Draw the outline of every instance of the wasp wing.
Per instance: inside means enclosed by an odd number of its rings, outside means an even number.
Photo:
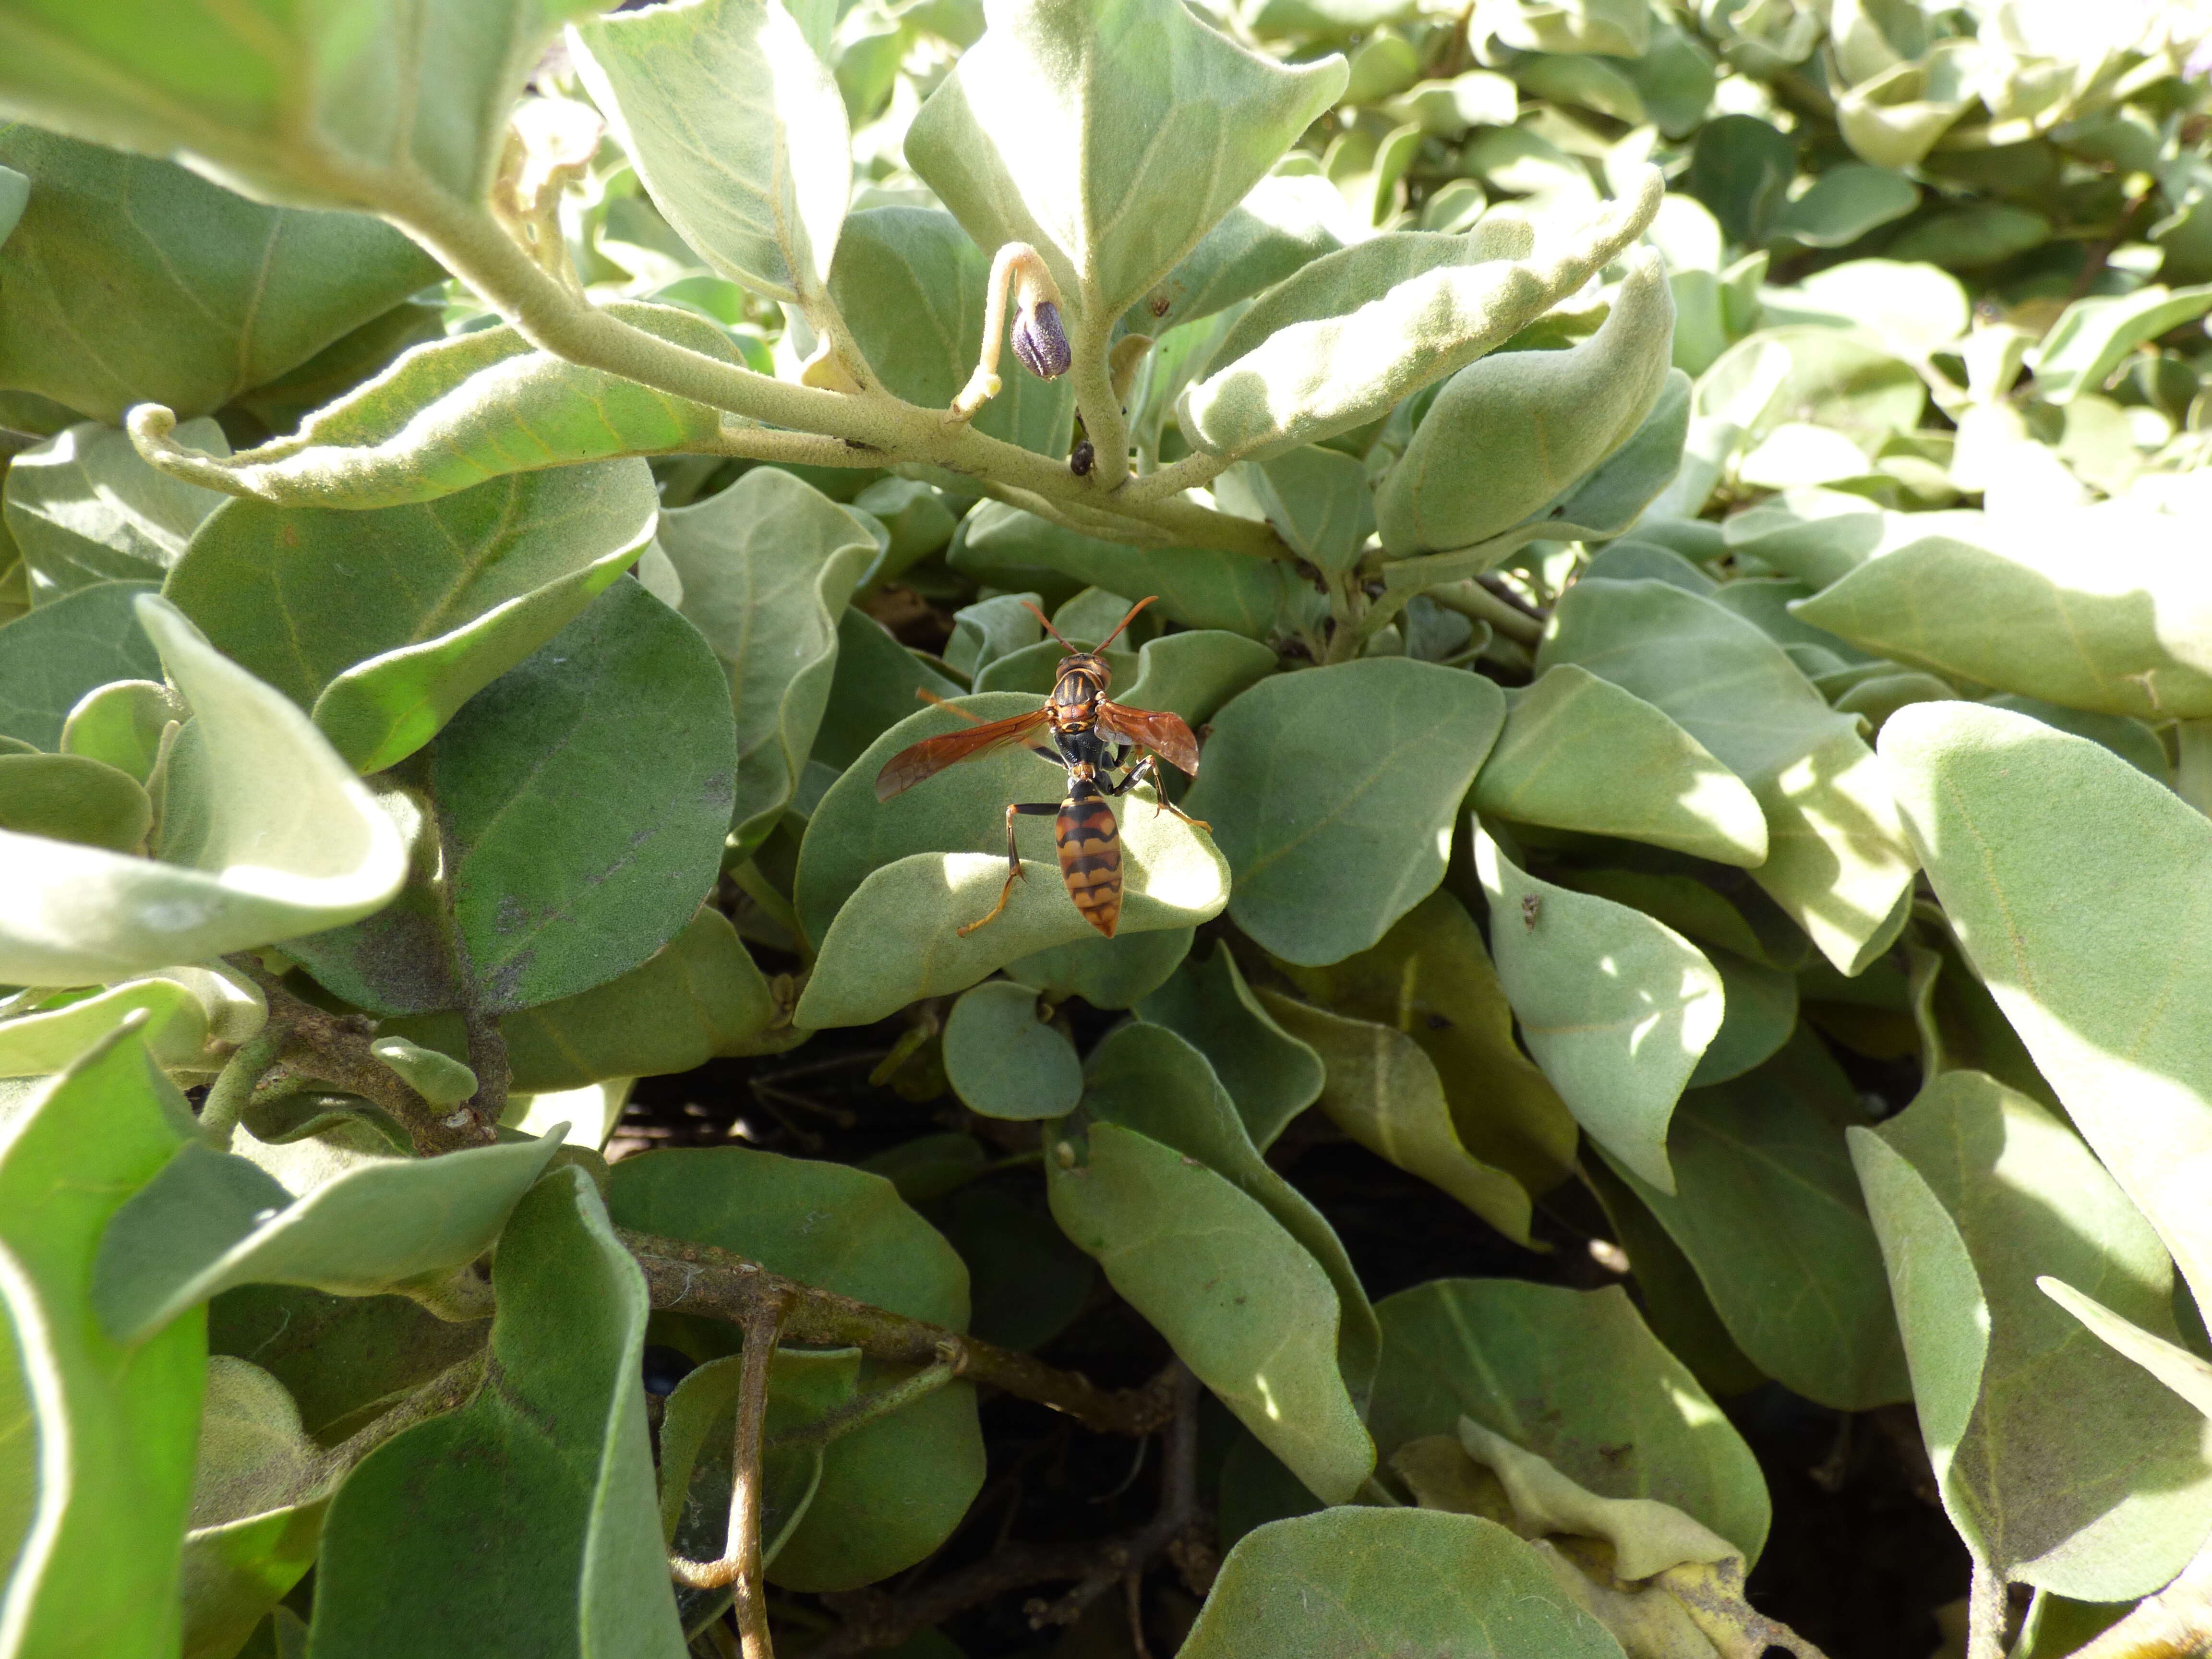
[[[1101,730],[1114,738],[1156,753],[1188,775],[1196,776],[1200,760],[1197,743],[1183,719],[1170,712],[1133,709],[1102,699],[1097,707],[1097,722]]]
[[[1046,725],[1048,710],[1042,707],[1030,713],[922,740],[894,756],[880,770],[875,785],[878,800],[885,800],[950,765],[1009,744],[1023,742]]]

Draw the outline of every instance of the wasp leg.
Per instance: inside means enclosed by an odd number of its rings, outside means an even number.
[[[1156,757],[1147,752],[1129,769],[1118,786],[1104,786],[1103,792],[1114,796],[1123,796],[1140,780],[1150,783],[1155,791],[1156,817],[1162,811],[1171,813],[1185,823],[1210,831],[1211,823],[1192,817],[1168,799],[1157,771]]]
[[[1025,872],[1020,862],[1016,847],[1014,821],[1017,815],[1055,815],[1060,811],[1060,803],[1009,804],[1005,814],[1009,871],[997,902],[987,915],[957,929],[957,936],[964,938],[995,920],[1003,913],[1017,880],[1025,878]]]

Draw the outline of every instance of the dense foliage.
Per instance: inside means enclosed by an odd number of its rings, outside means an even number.
[[[699,0],[607,14],[573,0],[217,6],[203,0],[3,0],[0,36],[0,1659],[1046,1653],[1229,1658],[1745,1659],[1828,1639],[1749,1581],[1778,1516],[1753,1431],[1793,1412],[1905,1445],[1969,1559],[1949,1650],[1977,1659],[2200,1653],[2212,1638],[2212,861],[2211,18],[2184,3],[2004,0]],[[1039,708],[1066,647],[1094,647],[1150,597],[1103,656],[1118,704],[1180,718],[1201,740],[1194,782],[1164,765],[1120,797],[1120,925],[1103,937],[1070,898],[1053,845],[1063,769],[1003,744],[879,799],[894,755]],[[1871,1537],[1796,1545],[1836,1571]],[[1934,1643],[1927,1604],[1885,1626]]]

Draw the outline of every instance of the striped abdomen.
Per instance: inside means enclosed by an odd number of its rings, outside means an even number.
[[[1116,821],[1109,805],[1087,781],[1073,781],[1055,819],[1055,842],[1065,884],[1079,911],[1104,936],[1113,938],[1118,923],[1122,890],[1121,853]]]

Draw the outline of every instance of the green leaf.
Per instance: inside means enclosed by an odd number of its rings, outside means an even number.
[[[248,1361],[221,1355],[210,1357],[190,1518],[180,1574],[186,1659],[234,1655],[277,1601],[313,1565],[328,1490],[338,1471],[322,1463],[317,1446],[302,1433],[299,1409],[280,1382]]]
[[[171,679],[195,712],[170,760],[167,816],[158,862],[0,831],[0,845],[15,884],[0,922],[0,979],[40,985],[110,981],[175,963],[199,960],[353,920],[382,906],[404,878],[406,854],[399,833],[298,708],[214,651],[186,619],[161,598],[131,588],[140,623],[158,647]],[[72,611],[115,591],[104,585],[42,609],[26,622]]]
[[[964,387],[980,357],[991,252],[978,247],[951,215],[939,209],[898,206],[866,209],[848,217],[830,278],[830,293],[884,388],[908,401],[928,408],[946,408]],[[970,422],[976,430],[1060,459],[1069,453],[1074,395],[1071,380],[1042,381],[1024,372],[1006,375],[1001,389]]]
[[[1127,933],[1109,939],[1095,935],[1009,961],[1005,970],[1012,979],[1057,1002],[1078,996],[1097,1009],[1127,1009],[1160,987],[1188,954],[1194,935],[1192,928]]]
[[[1073,1109],[1083,1093],[1083,1066],[1070,1039],[1060,1030],[1040,1021],[1037,994],[1031,987],[1006,981],[993,981],[974,987],[957,1000],[946,1020],[943,1036],[945,1074],[964,1104],[983,1115],[1002,1119],[1030,1120],[1060,1117]]]
[[[284,1282],[346,1295],[373,1295],[473,1261],[496,1240],[510,1212],[560,1146],[556,1139],[469,1149],[435,1158],[372,1158],[311,1185],[303,1169],[285,1182],[250,1159],[191,1142],[118,1212],[103,1240],[91,1292],[103,1324],[122,1341],[140,1342],[185,1310],[238,1284]]]
[[[1690,1087],[1704,1087],[1731,1079],[1770,1059],[1787,1042],[1797,1024],[1800,983],[1792,973],[1724,951],[1706,950],[1703,953],[1721,978],[1724,996],[1723,1025],[1708,1045],[1687,1082]]]
[[[1822,592],[1790,605],[1792,615],[1880,654],[1933,672],[2090,711],[2156,719],[2212,715],[2212,665],[2193,644],[2195,621],[2212,602],[2195,545],[2179,522],[2122,507],[2008,523],[1999,547],[1935,533],[1869,561]],[[1960,613],[1964,595],[1972,595],[1972,612]]]
[[[145,789],[126,773],[99,761],[75,755],[0,754],[0,829],[17,835],[42,836],[128,854],[142,849],[153,823],[153,806]]]
[[[228,502],[205,523],[168,579],[164,592],[228,655],[313,712],[318,726],[362,773],[383,770],[421,749],[471,697],[551,641],[638,558],[653,532],[657,505],[648,468],[633,459],[514,475],[428,502],[367,510],[276,506],[249,500]]]
[[[688,0],[684,3],[572,26],[580,76],[669,224],[719,272],[769,297],[812,306],[826,287],[851,185],[846,112],[832,76],[780,0]]]
[[[1659,1343],[1620,1287],[1583,1291],[1505,1279],[1436,1280],[1398,1292],[1377,1305],[1384,1334],[1383,1362],[1368,1415],[1379,1446],[1393,1449],[1425,1435],[1451,1432],[1465,1415],[1540,1456],[1589,1492],[1607,1498],[1654,1498],[1679,1509],[1735,1544],[1747,1563],[1755,1562],[1766,1538],[1771,1512],[1765,1482],[1750,1449],[1681,1363]]]
[[[2154,283],[2124,295],[2081,298],[2070,304],[2044,337],[2033,362],[2036,396],[2049,403],[2063,405],[2081,393],[2100,392],[2135,349],[2212,311],[2212,284],[2172,290]]]
[[[2212,1297],[2212,1229],[2193,1173],[2212,1152],[2212,1079],[2193,1012],[2212,991],[2212,968],[2196,912],[2205,901],[2198,875],[2212,855],[2212,825],[2176,796],[2101,747],[2010,713],[1965,703],[1917,705],[1893,716],[1881,740],[1909,828],[1966,957],[2090,1146],[2154,1227],[2201,1301]]]
[[[1667,1155],[1667,1126],[1678,1097],[1723,1023],[1723,992],[1720,976],[1703,954],[1664,924],[1607,899],[1553,885],[1521,871],[1478,826],[1474,842],[1478,873],[1491,904],[1492,954],[1529,1050],[1584,1128],[1614,1160],[1664,1193],[1676,1190]]]
[[[1686,374],[1672,368],[1663,376],[1658,395],[1643,420],[1611,455],[1569,490],[1553,509],[1559,521],[1607,533],[1629,529],[1684,470],[1685,447],[1690,432],[1692,385]]]
[[[491,0],[419,14],[382,3],[371,14],[340,16],[318,11],[252,20],[209,10],[201,0],[150,0],[119,27],[113,14],[47,6],[12,17],[0,31],[0,98],[42,125],[104,144],[160,155],[188,151],[208,176],[258,198],[309,206],[379,207],[392,191],[434,191],[461,204],[480,202],[488,188],[512,103],[562,15],[580,9],[570,0]]]
[[[1607,1157],[1689,1260],[1731,1338],[1759,1369],[1809,1399],[1848,1411],[1909,1398],[1910,1386],[1880,1251],[1853,1174],[1841,1127],[1771,1065],[1718,1086],[1686,1092],[1674,1111],[1668,1150],[1677,1187],[1670,1197]]]
[[[150,401],[197,417],[283,374],[442,273],[398,231],[361,215],[302,212],[249,202],[177,165],[102,148],[110,135],[76,128],[93,145],[18,124],[0,128],[0,161],[31,179],[30,204],[0,253],[0,283],[9,297],[0,315],[0,386],[40,394],[113,427],[133,404]],[[1,27],[0,96],[47,126],[68,131],[74,124],[38,113],[23,82],[40,74],[39,34],[97,24],[57,12],[36,21],[26,15]],[[161,51],[161,22],[140,12],[118,33]],[[124,143],[166,155],[170,145]]]
[[[1949,1072],[1933,1080],[1901,1115],[1850,1134],[1851,1152],[1884,1249],[1911,1370],[1914,1397],[1944,1506],[1972,1553],[2004,1577],[2084,1601],[2126,1601],[2162,1586],[2189,1560],[2212,1521],[2212,1471],[2201,1448],[2203,1417],[2112,1351],[2034,1287],[2039,1270],[2087,1287],[2133,1324],[2173,1341],[2172,1266],[2155,1233],[2061,1118],[1979,1073]]]
[[[1139,1021],[1118,1028],[1099,1043],[1085,1063],[1084,1109],[1091,1119],[1134,1131],[1203,1164],[1261,1205],[1321,1266],[1336,1292],[1338,1363],[1354,1400],[1364,1402],[1374,1376],[1381,1344],[1381,1331],[1353,1266],[1329,1223],[1320,1212],[1261,1157],[1226,1091],[1198,1048],[1165,1028]]]
[[[1599,579],[1577,583],[1559,604],[1538,659],[1539,669],[1574,662],[1658,707],[1745,782],[1766,816],[1769,857],[1751,873],[1843,973],[1858,973],[1888,945],[1901,925],[1914,869],[1887,784],[1850,716],[1835,714],[1771,638],[1713,601],[1657,581],[1615,582]]]
[[[173,967],[55,1006],[19,1013],[0,1024],[0,1077],[36,1077],[58,1073],[133,1013],[143,1009],[146,1018],[136,1032],[157,1065],[167,1070],[214,1071],[230,1048],[250,1039],[264,1024],[265,1006],[260,991],[234,970],[218,967]]]
[[[618,1225],[732,1249],[789,1277],[912,1317],[963,1331],[969,1320],[966,1268],[945,1239],[903,1203],[889,1181],[854,1168],[735,1148],[653,1152],[615,1165],[608,1203]],[[981,1486],[985,1461],[971,1384],[955,1382],[835,1442],[826,1455],[821,1484],[805,1519],[780,1553],[771,1578],[786,1588],[806,1591],[852,1589],[903,1570],[941,1546]],[[864,1391],[888,1385],[907,1373],[869,1366],[861,1376]]]
[[[1734,1342],[1689,1261],[1651,1211],[1601,1160],[1592,1159],[1583,1168],[1583,1180],[1600,1200],[1613,1236],[1628,1253],[1643,1316],[1666,1348],[1692,1371],[1702,1386],[1715,1395],[1736,1395],[1767,1380]]]
[[[1352,1139],[1393,1164],[1438,1187],[1516,1243],[1530,1243],[1531,1198],[1525,1186],[1511,1174],[1471,1157],[1462,1139],[1437,1066],[1413,1038],[1384,1024],[1342,1016],[1269,992],[1261,993],[1265,1006],[1285,1029],[1319,1055],[1325,1071],[1318,1105],[1333,1123]]]
[[[188,1512],[205,1365],[205,1320],[194,1315],[135,1350],[116,1344],[101,1328],[87,1295],[100,1234],[112,1217],[191,1133],[189,1109],[131,1033],[119,1033],[94,1047],[21,1105],[0,1132],[0,1295],[9,1343],[0,1350],[0,1547],[13,1564],[0,1603],[0,1621],[16,1652],[70,1659],[177,1650],[179,1556]]]
[[[1346,84],[1340,59],[1291,67],[1257,56],[1211,29],[1172,0],[1043,0],[1024,4],[990,0],[988,30],[933,94],[907,133],[907,161],[987,251],[1014,240],[1033,245],[1053,271],[1076,326],[1104,339],[1115,319],[1164,277],[1243,198]]]
[[[417,298],[395,307],[339,338],[295,369],[235,399],[232,406],[254,416],[270,434],[294,433],[318,411],[384,374],[406,350],[446,339],[444,307]]]
[[[482,1348],[490,1328],[487,1321],[449,1324],[405,1296],[338,1297],[289,1286],[245,1285],[222,1294],[209,1305],[209,1341],[211,1352],[251,1358],[281,1381],[296,1402],[304,1430],[322,1443],[335,1443],[398,1395]]]
[[[1228,630],[1253,640],[1270,640],[1295,631],[1326,613],[1321,599],[1285,562],[1214,550],[1138,548],[1100,540],[1066,530],[1016,507],[985,501],[969,514],[947,559],[953,568],[996,586],[1038,587],[1037,574],[1060,575],[1110,592],[1134,595],[1158,594],[1156,613],[1192,629]]]
[[[147,680],[124,680],[97,687],[80,699],[65,717],[60,738],[61,752],[102,761],[144,784],[150,779],[160,756],[161,733],[170,720],[183,721],[191,711],[167,686]]]
[[[1494,1522],[1437,1510],[1361,1508],[1343,1508],[1271,1523],[1246,1534],[1230,1553],[1179,1659],[1368,1659],[1403,1653],[1450,1654],[1453,1659],[1619,1659],[1620,1646],[1558,1583],[1534,1547]]]
[[[1504,699],[1493,683],[1474,674],[1403,659],[1370,659],[1261,681],[1218,714],[1200,779],[1184,802],[1188,811],[1210,822],[1235,878],[1230,911],[1241,927],[1273,954],[1301,963],[1330,963],[1371,945],[1442,878],[1455,811],[1504,720]]]
[[[1633,258],[1605,321],[1595,334],[1565,351],[1497,352],[1460,370],[1438,392],[1405,453],[1376,495],[1375,514],[1385,550],[1395,557],[1464,547],[1490,538],[1537,513],[1625,444],[1651,412],[1668,374],[1674,309],[1658,254],[1646,252]]]
[[[704,906],[691,921],[638,968],[585,992],[504,1016],[500,1022],[517,1091],[537,1092],[570,1089],[599,1081],[688,1072],[714,1057],[740,1053],[769,1026],[775,1010],[770,988],[728,921],[715,909]]]
[[[720,1055],[744,1054],[775,1018],[774,997],[766,981],[726,917],[708,906],[655,954],[631,971],[588,990],[501,1017],[499,1029],[507,1048],[513,1092],[546,1095],[603,1083],[689,1071]],[[441,1013],[385,1020],[379,1028],[458,1058],[466,1056],[465,1029],[457,1014]],[[594,1123],[592,1145],[602,1139]]]
[[[1328,575],[1341,575],[1354,565],[1375,523],[1376,501],[1362,461],[1340,452],[1310,446],[1291,450],[1246,467],[1246,479],[1270,522],[1295,550]]]
[[[828,705],[837,660],[838,623],[853,591],[877,556],[876,544],[860,520],[787,471],[763,466],[703,502],[667,513],[660,520],[659,540],[684,584],[681,613],[702,632],[726,669],[738,731],[735,833],[739,848],[757,847],[789,803]]]
[[[1822,172],[1803,193],[1783,204],[1769,222],[1771,231],[1812,248],[1843,247],[1881,226],[1907,216],[1919,204],[1919,191],[1910,178],[1886,168],[1847,163]]]
[[[1217,351],[1206,378],[1184,391],[1177,404],[1178,423],[1193,445],[1220,456],[1267,455],[1347,431],[1382,415],[1401,398],[1494,349],[1577,289],[1638,235],[1656,211],[1662,187],[1656,173],[1638,178],[1634,196],[1614,204],[1559,245],[1506,258],[1486,257],[1492,244],[1482,234],[1459,241],[1469,263],[1389,260],[1359,245],[1317,261],[1256,302]]]
[[[360,925],[295,941],[289,948],[321,982],[349,1002],[383,1014],[469,1006],[503,1013],[573,994],[636,967],[690,921],[716,878],[731,806],[734,750],[727,683],[699,634],[635,582],[616,582],[538,653],[477,694],[425,750],[421,775],[444,849],[439,880],[418,873],[392,907]],[[640,707],[654,711],[649,726],[634,718]]]
[[[1502,732],[1475,778],[1473,800],[1481,812],[1510,820],[1642,842],[1728,865],[1754,868],[1768,856],[1767,827],[1756,799],[1740,779],[1659,708],[1577,664],[1562,662],[1547,668],[1527,690],[1508,693],[1508,713]]]
[[[1158,337],[1172,327],[1215,314],[1281,280],[1342,245],[1334,227],[1341,217],[1341,203],[1333,188],[1314,178],[1276,174],[1261,179],[1123,319],[1128,332]]]
[[[82,589],[9,622],[0,635],[0,733],[49,751],[59,747],[66,719],[80,700],[103,685],[119,680],[160,678],[162,661],[149,639],[138,627],[133,606],[137,596],[153,591],[151,583],[112,581]]]
[[[1070,1238],[1100,1263],[1112,1285],[1164,1335],[1199,1379],[1324,1502],[1347,1502],[1372,1471],[1374,1452],[1339,1367],[1336,1347],[1341,1305],[1325,1271],[1260,1202],[1203,1164],[1128,1127],[1096,1121],[1083,1138],[1061,1139],[1050,1149],[1047,1167],[1053,1213]]]
[[[885,732],[915,711],[920,690],[941,697],[958,697],[966,688],[936,671],[928,659],[899,644],[882,626],[858,608],[848,607],[838,618],[836,670],[810,760],[842,772]]]
[[[1841,434],[1869,454],[1892,436],[1914,431],[1926,406],[1927,391],[1919,373],[1869,331],[1805,324],[1766,328],[1737,342],[1698,378],[1692,404],[1694,416],[1728,420],[1742,428],[1747,445],[1765,439],[1786,421],[1814,424]]]
[[[373,508],[430,501],[502,476],[615,458],[686,451],[710,442],[721,428],[720,413],[599,370],[580,368],[532,346],[510,325],[485,328],[417,347],[380,375],[313,415],[295,434],[223,459],[174,443],[158,412],[140,412],[132,422],[133,441],[165,472],[218,490],[285,506]],[[608,314],[663,339],[726,363],[742,360],[724,329],[689,312],[633,301],[612,301]]]
[[[2116,1352],[2130,1358],[2206,1416],[2212,1417],[2212,1364],[2188,1349],[2149,1334],[2053,1276],[2038,1278],[2037,1286]]]
[[[1565,1177],[1575,1158],[1576,1122],[1549,1081],[1514,1042],[1512,1011],[1477,926],[1455,896],[1441,890],[1420,901],[1374,948],[1321,969],[1276,963],[1306,995],[1340,1012],[1389,1027],[1409,1036],[1431,1060],[1443,1087],[1457,1135],[1475,1158],[1509,1173],[1531,1192],[1545,1192]],[[1403,1062],[1393,1060],[1384,1074],[1398,1072]]]
[[[223,500],[216,494],[169,478],[143,460],[125,434],[94,422],[84,422],[15,457],[7,471],[4,493],[6,526],[22,556],[33,604],[41,604],[93,583],[115,580],[160,581],[181,555],[194,530]],[[179,428],[189,442],[221,455],[229,448],[215,421],[199,418]]]
[[[955,612],[952,635],[945,648],[944,658],[950,666],[973,678],[994,661],[1042,641],[1042,627],[1027,606],[1042,605],[1042,594],[1030,592],[1024,593],[1000,593],[964,606]]]
[[[1226,943],[1218,943],[1205,963],[1188,957],[1171,976],[1134,1005],[1141,1018],[1174,1031],[1201,1052],[1235,1103],[1252,1142],[1264,1152],[1294,1116],[1317,1100],[1324,1081],[1322,1058],[1313,1047],[1284,1030],[1249,988]]]
[[[406,1430],[357,1465],[331,1504],[317,1570],[312,1644],[318,1659],[388,1655],[396,1648],[428,1656],[483,1653],[621,1653],[648,1659],[678,1659],[684,1650],[661,1546],[640,1367],[648,1304],[641,1277],[615,1236],[588,1175],[574,1166],[556,1170],[527,1194],[507,1225],[495,1266],[490,1381],[465,1407]]]
[[[972,1332],[982,1339],[1024,1352],[1034,1351],[1059,1334],[1091,1305],[1097,1279],[1096,1265],[1072,1244],[1050,1218],[1042,1188],[1029,1188],[1018,1194],[1002,1185],[975,1183],[963,1188],[934,1211],[937,1221],[969,1266],[974,1305]]]

